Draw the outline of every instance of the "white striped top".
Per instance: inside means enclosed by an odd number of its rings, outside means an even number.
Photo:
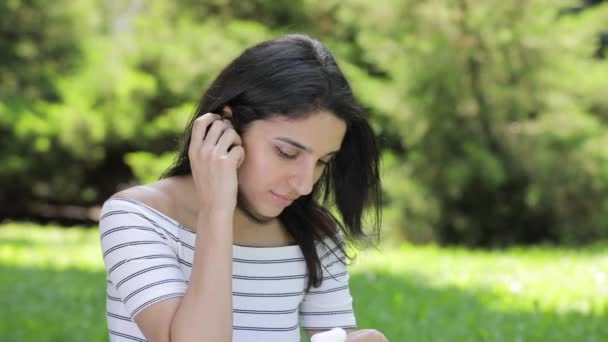
[[[348,282],[349,277],[338,247],[328,238],[322,243],[317,242],[316,246],[323,268],[323,281],[321,286],[306,293],[307,274],[305,261],[299,246],[267,247],[252,247],[233,245],[233,274],[232,278],[233,314],[233,341],[278,341],[287,342],[300,340],[300,328],[316,330],[330,329],[334,327],[355,328],[356,324]],[[183,296],[188,285],[194,255],[195,233],[164,214],[138,201],[122,198],[111,198],[104,203],[100,216],[100,238],[107,277],[107,321],[111,341],[146,341],[133,318],[143,309],[164,299]]]

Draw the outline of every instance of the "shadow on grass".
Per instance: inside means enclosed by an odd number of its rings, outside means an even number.
[[[42,269],[30,267],[18,267],[10,265],[0,265],[0,307],[2,311],[0,322],[0,341],[108,341],[105,316],[105,273],[101,271],[92,271],[71,268],[67,269]]]
[[[428,280],[415,274],[404,274],[394,275],[373,273],[356,273],[351,275],[351,287],[359,328],[374,328],[382,331],[392,342],[407,341],[608,341],[608,317],[605,309],[600,313],[585,314],[574,312],[561,313],[550,311],[542,311],[535,308],[535,303],[530,303],[529,309],[500,310],[495,308],[498,301],[505,299],[489,290],[470,290],[454,287],[433,287]]]
[[[529,310],[518,310],[505,311],[494,309],[500,297],[490,291],[482,290],[469,291],[454,287],[432,287],[427,279],[411,273],[395,275],[372,273],[352,273],[351,278],[351,290],[354,298],[359,328],[375,328],[384,332],[392,342],[413,341],[608,341],[608,330],[606,310],[600,313],[586,315],[574,312],[561,313],[537,310],[531,302]],[[71,268],[65,269],[45,269],[0,265],[0,305],[2,312],[0,323],[0,341],[107,341],[105,314],[105,272]]]

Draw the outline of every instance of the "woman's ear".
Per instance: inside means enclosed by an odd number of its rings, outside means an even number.
[[[232,111],[230,107],[228,106],[224,106],[222,110],[222,117],[225,118],[231,119],[232,117]]]

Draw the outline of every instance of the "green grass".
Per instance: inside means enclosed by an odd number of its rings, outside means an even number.
[[[606,243],[580,250],[553,248],[512,249],[494,252],[407,246],[397,249],[362,252],[351,269],[351,285],[360,328],[377,328],[393,341],[608,341],[608,256]],[[0,341],[106,341],[104,272],[95,229],[44,227],[25,224],[0,224],[0,306],[2,310],[0,321]]]

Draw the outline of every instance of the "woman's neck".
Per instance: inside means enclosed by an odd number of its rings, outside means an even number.
[[[290,245],[296,243],[283,226],[279,219],[275,217],[271,218],[265,218],[261,220],[254,215],[251,211],[247,212],[241,205],[238,205],[234,212],[233,229],[234,243],[241,245],[258,246],[262,247],[265,246],[272,247]],[[191,174],[186,176],[182,176],[177,180],[180,185],[175,191],[179,194],[180,202],[182,203],[187,215],[191,217],[190,222],[196,222],[196,217],[199,211],[198,204],[198,199]]]

